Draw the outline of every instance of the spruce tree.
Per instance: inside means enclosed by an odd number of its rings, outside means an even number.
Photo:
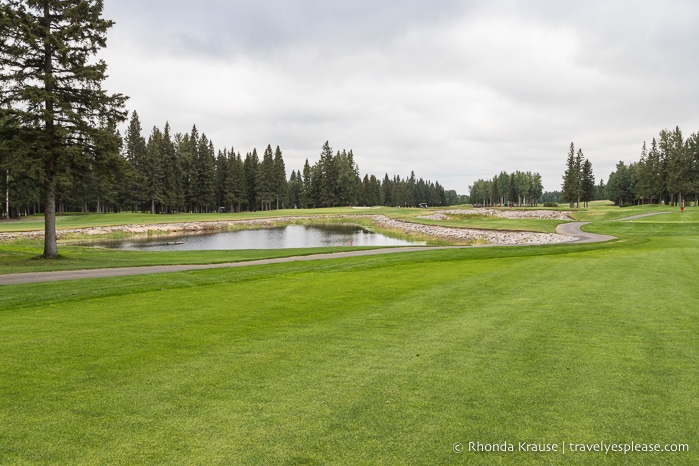
[[[311,196],[312,189],[311,184],[312,183],[311,168],[308,159],[306,159],[304,164],[301,185],[300,201],[303,208],[310,208],[313,204]]]
[[[57,178],[60,173],[68,170],[75,158],[94,153],[96,133],[102,120],[121,121],[126,117],[123,107],[126,98],[118,94],[110,95],[100,87],[106,78],[106,63],[94,58],[106,45],[106,32],[114,23],[102,18],[103,4],[102,0],[4,0],[0,7],[0,72],[0,107],[9,108],[12,119],[35,132],[33,155],[42,160],[41,176],[44,188],[45,234],[43,257],[54,258],[58,256],[55,221]]]
[[[582,165],[581,172],[581,199],[584,203],[586,208],[589,207],[589,202],[593,200],[595,196],[595,180],[592,168],[592,164],[589,160],[585,159]]]
[[[257,201],[258,203],[256,182],[259,163],[259,159],[255,148],[252,153],[247,153],[244,162],[244,170],[246,185],[246,196],[249,211],[257,211]]]
[[[170,124],[166,122],[163,132],[162,149],[164,160],[164,200],[167,213],[172,213],[183,208],[184,200],[184,194],[182,188],[182,163],[178,156],[170,131]]]
[[[319,163],[317,163],[320,181],[319,200],[322,207],[333,207],[336,203],[337,179],[337,171],[336,160],[333,155],[333,151],[327,140],[322,147]]]
[[[232,147],[227,163],[227,167],[228,173],[226,178],[225,201],[230,207],[230,212],[241,212],[242,206],[247,204],[245,184],[245,175],[243,162],[239,152],[237,155]]]
[[[273,167],[274,175],[274,187],[276,199],[276,209],[279,209],[281,203],[282,208],[285,204],[287,191],[286,170],[282,155],[282,151],[278,145],[275,150]]]
[[[575,150],[573,141],[571,142],[566,164],[566,170],[563,178],[562,195],[564,201],[569,202],[570,208],[573,208],[576,197],[577,199],[578,188],[579,170],[576,166]]]
[[[150,210],[151,214],[156,214],[156,205],[162,205],[164,194],[164,174],[165,160],[163,135],[159,128],[154,127],[146,145],[145,168],[146,192],[150,205]]]
[[[271,203],[275,196],[274,177],[274,160],[271,145],[268,145],[263,155],[262,161],[259,165],[256,177],[257,199],[262,202],[262,210],[271,210]]]
[[[146,174],[147,170],[146,163],[146,142],[142,134],[142,129],[138,113],[134,111],[129,122],[126,132],[125,141],[125,150],[124,155],[130,166],[130,173],[127,190],[130,203],[133,211],[139,210],[140,204],[146,200]]]
[[[576,173],[575,185],[576,205],[577,208],[580,208],[580,203],[582,196],[582,168],[584,159],[582,150],[578,149],[575,159],[574,168],[574,173]]]

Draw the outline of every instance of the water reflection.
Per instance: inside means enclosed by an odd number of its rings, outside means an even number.
[[[203,234],[145,238],[108,241],[101,241],[90,244],[102,247],[131,250],[140,250],[144,249],[157,251],[192,250],[272,249],[303,248],[339,246],[391,246],[422,245],[422,242],[412,242],[392,238],[365,230],[355,225],[291,225],[283,227]]]

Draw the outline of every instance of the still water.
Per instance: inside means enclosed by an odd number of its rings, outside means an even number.
[[[159,236],[140,239],[132,239],[109,241],[101,241],[91,244],[101,247],[132,250],[174,251],[181,250],[215,250],[304,248],[338,246],[400,246],[425,244],[420,242],[411,242],[392,238],[365,230],[355,225],[292,225],[284,227],[178,236]]]

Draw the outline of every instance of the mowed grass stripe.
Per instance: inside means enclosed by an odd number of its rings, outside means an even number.
[[[6,308],[0,314],[3,337],[0,343],[0,462],[140,463],[413,464],[453,464],[455,442],[563,442],[692,442],[697,428],[697,324],[692,277],[699,250],[696,238],[664,238],[662,247],[649,240],[642,255],[621,247],[537,256],[500,252],[421,253],[412,257],[347,259],[312,265],[275,265],[252,271],[215,270],[137,279],[133,277],[99,282],[120,285],[120,295],[109,295],[108,286],[95,298],[86,284],[65,284],[55,300],[32,305],[30,294],[22,308]],[[540,462],[542,458],[528,454],[471,456],[455,457],[459,462]],[[546,457],[545,461],[587,464],[605,457],[580,456]],[[668,457],[656,456],[643,459],[668,463]],[[690,461],[697,453],[691,453],[672,458]],[[8,290],[38,290],[28,285]]]

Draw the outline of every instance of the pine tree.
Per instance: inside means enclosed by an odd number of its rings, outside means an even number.
[[[336,157],[335,162],[337,174],[335,198],[338,205],[347,206],[358,204],[359,187],[361,183],[359,176],[359,171],[354,161],[352,150],[348,152],[344,150]]]
[[[292,206],[296,209],[300,204],[301,182],[301,176],[299,171],[298,176],[296,171],[292,171],[287,185],[287,198],[289,202],[290,207]]]
[[[336,161],[328,141],[323,144],[319,162],[317,163],[320,186],[319,187],[319,200],[322,207],[333,207],[336,203],[337,179],[337,170]]]
[[[636,195],[640,198],[642,203],[646,199],[651,197],[650,187],[652,183],[652,166],[649,160],[646,142],[644,141],[642,146],[641,155],[638,165],[638,179],[636,185]]]
[[[247,153],[244,162],[244,169],[246,184],[246,195],[248,207],[248,210],[253,211],[257,211],[257,188],[256,183],[259,160],[256,149],[253,149],[253,153]]]
[[[259,166],[256,177],[257,198],[262,204],[262,210],[271,210],[271,204],[275,196],[274,177],[274,160],[271,145],[268,145],[263,155],[263,159]]]
[[[184,134],[178,133],[175,137],[175,149],[181,169],[181,176],[180,180],[183,199],[183,211],[189,212],[193,212],[193,198],[194,194],[193,190],[194,180],[193,167],[194,165],[193,160],[196,149],[198,138],[198,133],[195,126],[190,134]]]
[[[381,205],[388,206],[396,206],[396,200],[394,194],[394,186],[387,173],[386,173],[381,186],[382,192],[382,199]]]
[[[575,200],[577,199],[578,191],[579,169],[576,162],[574,143],[571,142],[566,164],[566,170],[563,178],[564,182],[562,188],[562,196],[564,201],[569,202],[570,209],[574,207]]]
[[[163,131],[162,140],[163,170],[163,179],[164,185],[163,200],[166,212],[171,213],[181,210],[184,204],[184,194],[182,188],[182,162],[178,156],[173,139],[170,133],[170,126],[167,121]]]
[[[311,185],[312,179],[311,172],[311,168],[309,163],[306,158],[303,169],[303,174],[301,182],[301,191],[300,196],[301,204],[303,208],[308,208],[313,206],[311,195],[312,190]]]
[[[103,2],[99,0],[5,0],[0,7],[0,86],[4,90],[0,95],[0,108],[10,108],[11,117],[27,128],[35,132],[35,156],[42,158],[42,176],[44,187],[45,235],[43,257],[54,258],[58,256],[55,225],[57,180],[59,172],[67,170],[75,158],[94,154],[95,137],[102,120],[121,121],[125,118],[123,107],[126,98],[121,95],[110,95],[100,88],[106,77],[106,63],[93,57],[106,45],[106,33],[113,23],[102,18]]]
[[[215,179],[216,181],[215,169],[216,161],[213,143],[202,133],[196,153],[196,166],[195,170],[196,176],[196,191],[197,195],[196,200],[199,207],[197,211],[204,213],[212,211],[215,207],[216,195],[216,190]]]
[[[164,193],[164,177],[165,155],[163,151],[163,135],[159,128],[154,127],[146,145],[145,169],[146,191],[150,205],[150,210],[152,214],[156,214],[156,204],[162,204]]]
[[[649,166],[648,170],[649,170],[648,176],[650,180],[649,186],[648,186],[651,197],[656,197],[659,203],[663,196],[665,189],[665,180],[662,160],[660,152],[655,138],[652,138],[651,146],[648,152],[647,163]]]
[[[286,170],[280,147],[278,145],[275,151],[273,168],[274,174],[274,188],[276,199],[276,209],[280,209],[280,203],[282,208],[283,208],[286,202],[287,189]]]
[[[574,167],[574,171],[577,175],[575,181],[575,185],[576,207],[580,209],[580,203],[582,196],[582,168],[584,159],[582,150],[578,149],[575,159]]]
[[[691,157],[686,149],[683,136],[678,126],[673,131],[669,132],[668,142],[667,179],[667,187],[674,200],[680,205],[684,200],[684,196],[692,190],[692,182],[691,178],[692,168],[692,164]]]
[[[121,203],[119,198],[120,186],[126,184],[127,163],[121,154],[121,150],[123,141],[114,124],[111,124],[101,129],[103,136],[96,139],[92,170],[94,183],[93,194],[95,212],[102,213],[118,211]]]
[[[581,200],[583,201],[586,208],[588,207],[590,201],[594,200],[595,194],[595,180],[594,176],[591,162],[589,160],[585,159],[582,165],[581,174],[581,182],[580,180],[581,188]]]
[[[141,204],[147,200],[146,193],[146,174],[147,170],[146,161],[146,141],[143,136],[140,120],[138,114],[134,110],[127,129],[125,139],[125,158],[129,163],[130,171],[127,190],[128,200],[131,206],[132,211],[138,211]]]
[[[686,149],[689,161],[691,165],[690,175],[691,185],[691,190],[694,195],[694,205],[699,206],[699,133],[693,133],[686,141]]]
[[[231,149],[228,161],[228,171],[226,191],[226,204],[230,205],[231,212],[241,212],[244,205],[247,205],[248,201],[246,193],[246,184],[244,163],[240,154]]]

